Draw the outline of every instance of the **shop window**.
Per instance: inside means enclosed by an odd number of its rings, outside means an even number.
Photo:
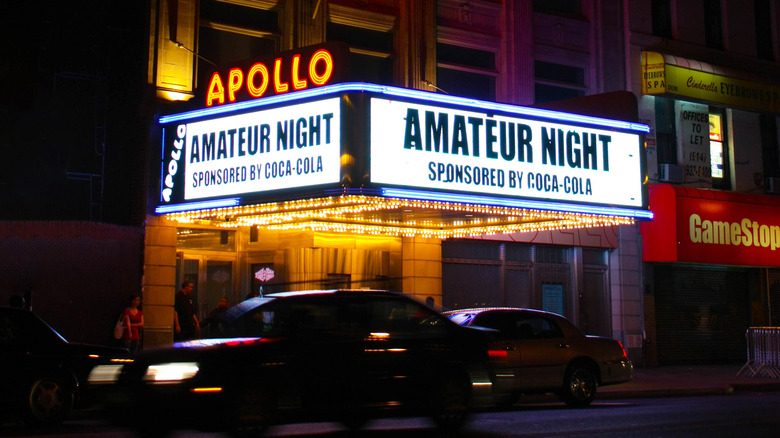
[[[584,69],[577,67],[564,65],[541,61],[535,61],[534,66],[535,74],[535,104],[575,98],[584,96],[586,91]]]
[[[496,71],[495,52],[442,43],[437,43],[437,81],[436,86],[439,90],[449,94],[491,101],[496,101]]]
[[[220,251],[235,251],[236,243],[235,231],[201,229],[179,228],[177,231],[177,249],[184,249],[213,250]]]
[[[442,258],[451,259],[493,260],[498,260],[500,257],[500,247],[492,242],[481,242],[477,241],[459,240],[461,241],[451,241],[458,244],[442,244]]]
[[[535,246],[536,253],[535,256],[535,261],[539,263],[562,264],[568,263],[569,259],[569,249],[564,247],[550,246]]]
[[[672,23],[671,0],[651,0],[651,9],[652,29],[653,35],[663,38],[672,39]]]
[[[772,6],[769,0],[754,0],[755,27],[756,41],[756,47],[757,57],[764,60],[774,61],[775,57],[773,46],[773,41],[774,33],[772,27]]]
[[[723,20],[721,8],[721,0],[703,0],[704,7],[705,42],[707,47],[715,49],[723,49]]]
[[[328,22],[326,25],[327,41],[342,42],[350,47],[350,66],[347,81],[369,82],[387,85],[392,85],[394,81],[393,44],[393,33]]]
[[[725,190],[730,189],[727,154],[728,150],[725,146],[727,143],[725,132],[724,116],[719,112],[711,112],[709,115],[709,130],[711,171],[713,188]]]

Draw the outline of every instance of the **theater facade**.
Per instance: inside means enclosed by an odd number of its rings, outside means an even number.
[[[638,222],[652,220],[653,214],[648,210],[644,138],[649,126],[638,123],[485,101],[383,85],[338,81],[338,57],[325,45],[215,72],[202,102],[192,110],[161,116],[152,131],[162,153],[151,185],[154,204],[147,217],[144,286],[147,345],[170,343],[173,293],[185,279],[195,282],[198,314],[204,319],[223,297],[233,305],[248,296],[288,290],[331,288],[380,288],[401,291],[440,309],[473,306],[520,306],[541,308],[566,315],[589,333],[619,337],[635,354],[641,353],[642,327]]]

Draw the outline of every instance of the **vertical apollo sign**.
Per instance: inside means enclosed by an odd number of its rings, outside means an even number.
[[[523,117],[518,115],[481,112],[477,109],[453,108],[426,103],[371,98],[371,183],[441,190],[571,202],[636,207],[644,206],[641,138],[639,134]]]
[[[225,197],[283,189],[338,183],[340,179],[341,115],[339,97],[321,100],[190,122],[171,122],[164,126],[163,165],[160,197],[163,204]]]

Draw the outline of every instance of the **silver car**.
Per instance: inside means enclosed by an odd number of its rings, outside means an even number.
[[[443,312],[445,316],[460,325],[485,327],[496,330],[490,349],[494,363],[498,363],[494,385],[495,402],[502,405],[514,404],[522,394],[554,393],[560,396],[567,405],[574,407],[587,407],[594,399],[598,386],[622,383],[632,380],[633,366],[620,342],[611,338],[585,335],[572,323],[560,315],[539,310],[515,308],[474,308]]]

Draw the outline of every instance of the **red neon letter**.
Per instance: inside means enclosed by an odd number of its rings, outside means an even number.
[[[269,73],[267,67],[261,63],[256,63],[249,69],[247,80],[247,87],[249,92],[252,97],[257,98],[261,97],[266,92],[269,82]],[[259,73],[262,78],[262,81],[259,86],[255,87],[254,78]]]
[[[307,82],[305,79],[301,80],[299,78],[299,74],[300,54],[293,55],[292,64],[292,69],[291,74],[293,85],[294,90],[299,90],[307,88]]]
[[[212,76],[209,86],[206,101],[206,106],[212,106],[215,99],[217,100],[219,104],[223,104],[225,99],[224,92],[224,87],[221,79],[218,73],[216,71]]]
[[[282,83],[280,77],[281,73],[281,69],[282,59],[277,57],[274,64],[274,78],[275,92],[278,94],[284,93],[288,91],[289,87],[288,83]]]
[[[320,49],[313,54],[309,64],[309,78],[315,85],[319,86],[323,85],[329,81],[333,72],[333,59],[331,54],[326,49]],[[318,62],[323,62],[325,67],[323,74],[318,74],[316,69]]]
[[[228,97],[230,102],[235,102],[236,98],[235,95],[236,91],[240,90],[243,83],[243,72],[238,68],[234,68],[229,71],[228,90]]]

